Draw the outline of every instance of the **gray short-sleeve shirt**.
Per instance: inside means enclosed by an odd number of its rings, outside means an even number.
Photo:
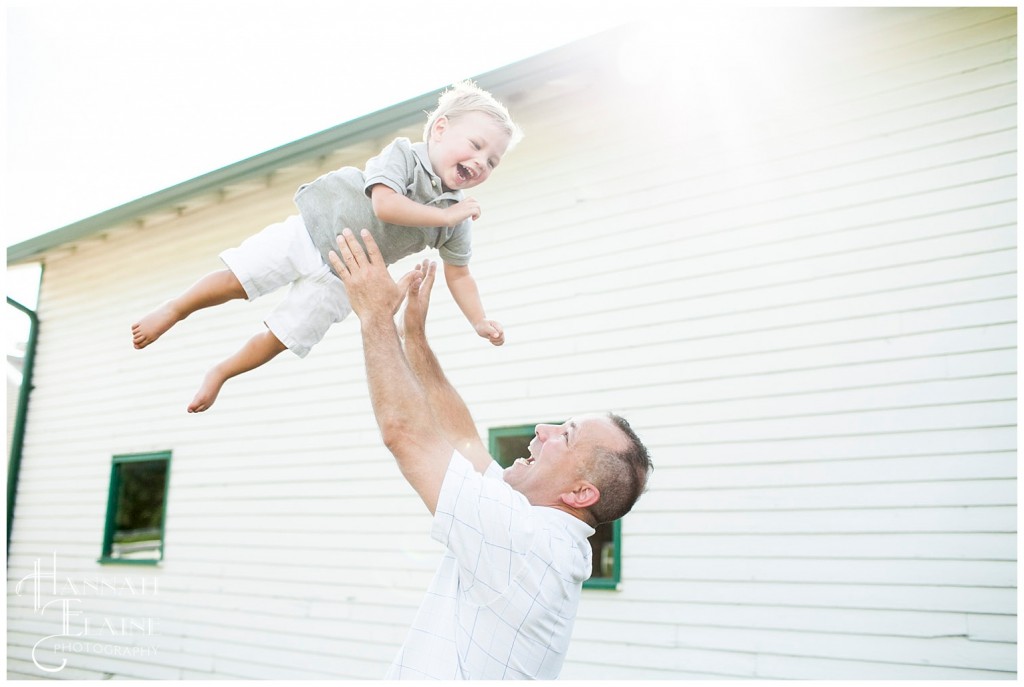
[[[337,252],[336,238],[346,226],[358,235],[360,229],[367,228],[376,241],[387,265],[429,247],[437,248],[443,262],[456,266],[468,265],[471,255],[471,220],[467,219],[454,227],[408,227],[385,223],[377,218],[367,197],[375,184],[383,184],[419,203],[443,208],[462,200],[462,191],[444,191],[440,179],[432,170],[425,143],[412,143],[406,138],[397,138],[366,164],[365,172],[355,167],[345,167],[328,173],[298,189],[294,199],[311,239],[327,265],[329,251]]]

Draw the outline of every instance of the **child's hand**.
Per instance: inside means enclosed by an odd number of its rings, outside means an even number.
[[[469,217],[475,221],[479,219],[481,212],[479,203],[474,198],[465,198],[464,200],[454,204],[445,209],[446,226],[451,227],[460,223]]]
[[[501,346],[504,342],[504,333],[501,324],[495,321],[484,319],[474,325],[476,331],[479,336],[488,340],[493,346]]]

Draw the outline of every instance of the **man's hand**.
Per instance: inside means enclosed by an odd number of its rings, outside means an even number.
[[[418,336],[425,337],[425,322],[431,294],[436,274],[437,266],[436,262],[424,259],[422,263],[416,266],[415,271],[421,275],[422,279],[413,278],[408,286],[406,307],[403,316],[403,330],[406,337]]]
[[[378,315],[393,318],[411,283],[421,281],[424,273],[417,269],[407,274],[396,284],[389,273],[375,241],[367,230],[361,230],[361,236],[366,247],[365,251],[350,229],[346,228],[337,239],[340,256],[332,250],[329,255],[332,266],[344,284],[353,310],[361,320]]]

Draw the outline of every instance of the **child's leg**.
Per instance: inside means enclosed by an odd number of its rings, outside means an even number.
[[[236,276],[229,270],[220,270],[204,276],[181,295],[164,303],[132,325],[133,342],[135,349],[142,349],[155,341],[172,326],[197,310],[222,304],[233,299],[246,298],[246,293]]]
[[[201,412],[211,407],[224,383],[230,378],[251,370],[264,364],[287,348],[271,331],[267,330],[250,339],[240,350],[211,369],[206,375],[200,388],[187,409],[191,413]]]

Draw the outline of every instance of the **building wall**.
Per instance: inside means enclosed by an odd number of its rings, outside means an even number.
[[[648,493],[623,523],[623,581],[619,591],[585,590],[564,678],[974,679],[1016,676],[1015,370],[1016,17],[1014,9],[922,8],[891,10],[777,10],[705,17],[613,46],[592,70],[509,99],[528,136],[477,195],[482,205],[473,265],[490,314],[506,326],[507,344],[496,350],[474,336],[440,284],[428,325],[440,359],[474,411],[481,431],[609,409],[625,414],[648,444],[657,467]],[[216,252],[291,211],[294,188],[324,170],[362,160],[385,141],[366,145],[225,193],[217,202],[122,228],[48,259],[39,310],[43,324],[8,573],[8,669],[11,677],[45,675],[32,664],[31,646],[54,631],[55,613],[37,613],[21,579],[55,558],[60,580],[132,579],[134,592],[103,594],[64,585],[44,600],[80,595],[79,609],[101,630],[105,619],[153,619],[154,632],[111,633],[71,657],[60,678],[375,678],[382,674],[404,635],[438,558],[425,511],[381,445],[368,404],[357,321],[342,322],[304,361],[285,354],[261,370],[229,382],[211,412],[190,416],[184,410],[207,367],[242,344],[274,302],[236,303],[194,315],[145,351],[132,351],[128,327],[139,315],[219,265]],[[112,454],[173,451],[165,559],[158,568],[98,565]],[[715,22],[728,22],[733,41],[707,43]]]

